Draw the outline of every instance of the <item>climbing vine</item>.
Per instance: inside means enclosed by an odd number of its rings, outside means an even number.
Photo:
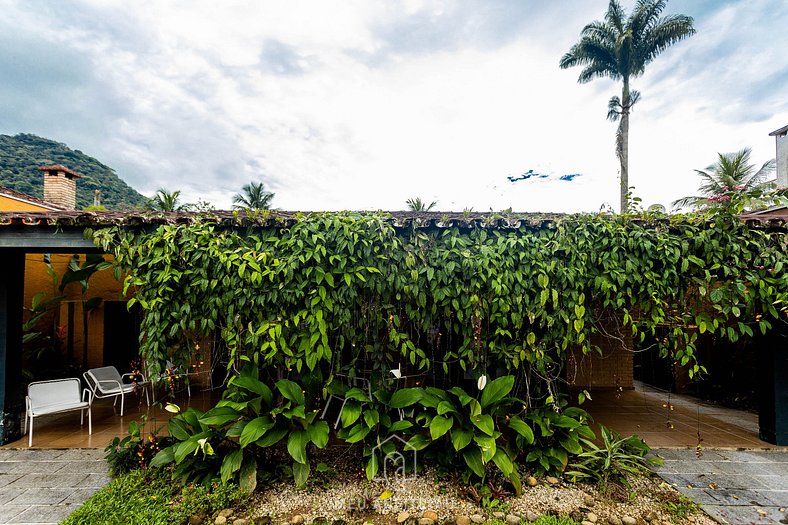
[[[569,216],[535,226],[515,217],[484,216],[479,219],[421,226],[416,220],[400,223],[387,214],[313,213],[280,223],[272,216],[261,225],[228,227],[207,217],[190,224],[168,224],[146,232],[120,226],[91,232],[95,243],[114,256],[115,264],[126,273],[125,289],[142,308],[141,352],[155,370],[168,359],[187,361],[193,341],[213,333],[226,345],[231,370],[247,362],[261,368],[298,373],[404,369],[438,378],[474,378],[504,370],[548,380],[555,378],[571,348],[592,352],[599,337],[631,338],[636,346],[667,325],[669,336],[656,339],[662,354],[688,367],[690,376],[704,372],[694,353],[696,338],[707,332],[731,340],[769,330],[774,322],[786,322],[785,230],[749,227],[732,214],[720,213],[674,217],[589,215]]]

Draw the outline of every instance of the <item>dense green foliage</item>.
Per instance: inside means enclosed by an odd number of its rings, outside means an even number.
[[[113,169],[78,150],[72,150],[64,144],[30,134],[19,134],[14,136],[0,135],[0,185],[43,199],[43,174],[37,169],[44,165],[61,164],[79,173],[82,177],[77,182],[77,208],[81,209],[93,205],[94,190],[101,190],[102,206],[111,210],[130,208],[143,204],[146,199],[120,179]]]
[[[115,262],[128,272],[126,284],[143,310],[141,352],[155,367],[170,358],[187,363],[195,339],[216,332],[227,346],[231,367],[244,362],[302,372],[327,366],[326,373],[366,369],[382,372],[404,365],[459,385],[467,371],[475,378],[499,368],[515,371],[521,378],[532,370],[549,379],[555,377],[570,346],[593,351],[592,336],[605,336],[617,323],[638,341],[667,325],[672,329],[668,337],[658,342],[663,352],[698,373],[693,344],[699,334],[710,332],[734,340],[757,329],[767,331],[785,303],[784,232],[749,228],[734,217],[723,214],[645,224],[627,217],[577,216],[556,221],[548,228],[450,227],[443,229],[396,228],[385,216],[338,213],[303,216],[291,225],[246,231],[222,230],[210,222],[162,226],[151,232],[133,232],[117,228],[94,232],[95,241],[115,256]]]
[[[338,213],[303,215],[285,224],[263,215],[264,227],[222,228],[206,219],[195,224],[165,225],[153,231],[135,232],[119,227],[92,233],[96,243],[113,254],[143,312],[141,350],[154,375],[166,360],[187,364],[198,340],[213,333],[225,351],[232,378],[223,402],[206,414],[187,410],[169,431],[179,442],[161,457],[160,463],[176,463],[176,473],[187,479],[238,478],[248,488],[254,481],[244,480],[269,447],[286,442],[297,484],[302,485],[309,473],[308,446],[324,446],[328,431],[316,412],[331,394],[345,400],[336,438],[363,446],[368,478],[380,468],[375,450],[395,434],[430,460],[464,469],[467,476],[484,477],[493,465],[519,489],[518,464],[537,472],[561,472],[591,437],[583,410],[567,407],[561,395],[562,369],[571,348],[593,353],[600,338],[610,337],[638,344],[660,332],[656,341],[665,357],[687,367],[691,376],[704,371],[693,353],[698,336],[707,333],[733,340],[783,321],[786,303],[785,232],[749,228],[725,208],[703,215],[674,218],[603,216],[571,216],[538,228],[492,215],[471,223],[422,228],[412,221],[398,226],[387,215]]]
[[[230,506],[235,506],[243,502],[245,498],[236,485],[231,484],[211,486],[194,486],[173,484],[165,472],[153,469],[132,471],[117,478],[97,492],[63,521],[63,525],[174,525],[187,523],[190,515],[209,514]]]
[[[303,487],[311,471],[307,449],[309,443],[323,449],[329,440],[329,427],[325,421],[317,419],[317,412],[307,410],[305,394],[297,383],[283,379],[277,381],[273,390],[258,379],[258,370],[248,365],[241,374],[232,378],[221,400],[215,407],[205,413],[192,408],[170,420],[168,430],[177,443],[159,452],[152,466],[175,464],[174,475],[186,481],[210,482],[219,475],[224,483],[238,476],[240,485],[246,492],[252,492],[256,486],[257,472],[263,449],[275,446],[281,441],[286,442],[288,454],[293,458],[292,471],[297,487]]]

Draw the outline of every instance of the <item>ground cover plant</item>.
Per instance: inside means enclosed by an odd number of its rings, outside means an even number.
[[[91,497],[63,521],[63,525],[94,525],[98,524],[127,525],[168,525],[186,523],[191,515],[209,514],[229,506],[243,504],[245,497],[237,485],[229,484],[224,485],[218,484],[206,486],[196,485],[173,485],[167,472],[150,469],[130,471],[118,477]]]
[[[165,224],[150,232],[121,227],[93,232],[93,241],[113,254],[118,270],[126,272],[126,286],[142,309],[141,352],[155,374],[167,359],[186,366],[200,339],[213,336],[225,353],[230,386],[220,404],[207,412],[188,411],[173,420],[169,430],[176,443],[156,456],[155,465],[175,464],[175,475],[185,480],[237,479],[248,491],[255,487],[257,471],[281,451],[288,458],[293,481],[303,487],[312,469],[310,453],[333,439],[362,447],[366,477],[374,478],[394,434],[436,464],[451,465],[470,481],[481,482],[499,470],[519,493],[519,465],[544,474],[562,473],[573,458],[591,449],[587,413],[569,405],[562,379],[563,364],[572,348],[595,353],[598,337],[631,338],[636,343],[661,331],[656,343],[665,357],[687,368],[690,377],[704,372],[693,351],[699,334],[711,333],[731,341],[785,320],[784,230],[749,227],[737,218],[728,201],[723,211],[682,217],[583,215],[536,223],[514,216],[483,215],[470,220],[402,221],[384,214],[330,213],[278,217],[275,213],[252,214],[229,225],[206,216],[189,224]],[[331,394],[342,400],[328,416],[340,414],[334,434],[320,415]],[[447,461],[448,452],[457,453],[462,462]]]

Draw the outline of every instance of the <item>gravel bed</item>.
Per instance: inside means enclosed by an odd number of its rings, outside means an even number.
[[[624,517],[634,518],[639,525],[665,525],[669,523],[684,523],[700,525],[714,525],[715,521],[699,510],[692,511],[684,520],[672,518],[664,505],[665,501],[679,502],[678,491],[656,477],[641,477],[631,480],[629,490],[614,484],[604,494],[594,485],[559,482],[551,486],[542,478],[535,487],[525,486],[522,496],[506,498],[502,507],[482,509],[469,500],[462,484],[457,479],[442,477],[434,470],[427,469],[415,477],[396,480],[391,486],[382,480],[369,482],[358,472],[337,472],[312,481],[306,489],[296,490],[291,482],[278,482],[261,489],[253,496],[246,513],[250,518],[270,517],[272,523],[302,523],[343,521],[349,524],[356,523],[394,524],[408,512],[407,523],[414,523],[428,511],[437,514],[436,523],[455,523],[458,517],[483,516],[488,519],[498,512],[497,517],[505,521],[500,513],[530,519],[545,514],[569,516],[578,521],[619,524]]]

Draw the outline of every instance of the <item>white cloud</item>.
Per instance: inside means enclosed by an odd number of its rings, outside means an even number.
[[[557,61],[576,39],[583,24],[602,16],[605,2],[577,2],[569,12],[559,5],[500,1],[479,5],[462,2],[334,2],[78,2],[40,13],[24,2],[10,4],[6,18],[17,30],[80,53],[90,64],[95,77],[82,88],[112,91],[113,111],[80,102],[85,119],[106,130],[102,137],[58,127],[56,139],[95,155],[147,195],[159,188],[180,189],[187,200],[207,199],[224,208],[244,183],[262,178],[277,195],[274,204],[285,209],[402,209],[408,196],[439,201],[439,209],[513,209],[531,211],[597,211],[602,203],[617,203],[617,162],[614,153],[615,124],[604,121],[607,99],[620,89],[611,81],[577,85],[577,70],[559,71]],[[698,35],[671,48],[654,62],[636,86],[645,95],[633,115],[631,134],[631,183],[646,203],[667,203],[696,189],[693,170],[711,164],[717,153],[752,145],[756,162],[773,156],[773,140],[766,135],[788,120],[788,101],[779,95],[788,79],[784,10],[774,13],[774,2],[735,2],[696,16]],[[556,174],[583,173],[574,182],[509,183],[506,178],[534,168]],[[16,115],[29,129],[0,129],[5,134],[47,127]],[[42,100],[57,115],[63,100]]]

